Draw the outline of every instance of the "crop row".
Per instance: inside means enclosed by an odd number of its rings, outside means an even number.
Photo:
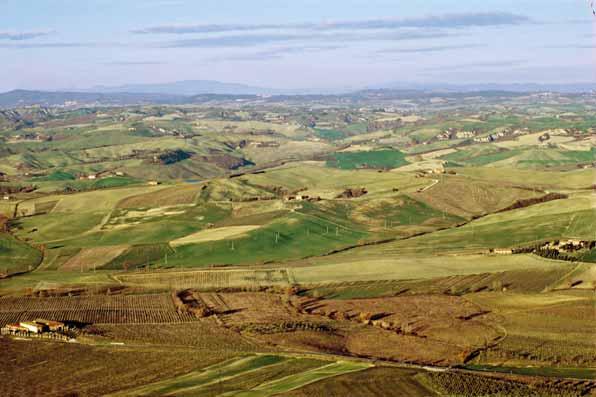
[[[0,314],[0,324],[5,325],[6,323],[22,321],[29,321],[41,318],[59,321],[69,321],[85,323],[131,324],[167,323],[188,322],[196,319],[192,316],[184,313],[180,314],[174,311],[153,310],[119,309],[117,310],[74,310],[30,311],[6,313]]]
[[[63,297],[33,298],[29,297],[8,297],[0,298],[0,312],[19,311],[28,311],[35,310],[42,311],[65,310],[93,310],[97,309],[106,310],[129,309],[152,310],[174,310],[173,303],[168,295],[164,294],[156,294],[152,295],[114,295]]]

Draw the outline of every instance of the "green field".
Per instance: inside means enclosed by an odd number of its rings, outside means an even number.
[[[329,129],[325,129],[315,128],[314,131],[317,136],[323,139],[332,141],[339,140],[340,140],[346,137],[346,134],[342,131]]]
[[[42,259],[42,255],[39,250],[32,247],[24,243],[5,233],[0,233],[0,274],[9,274],[23,272],[33,269],[39,265]]]
[[[396,150],[377,150],[379,151],[359,152],[342,152],[334,153],[331,159],[327,161],[327,166],[346,170],[362,168],[383,169],[388,169],[397,168],[409,163],[405,160],[405,154]]]
[[[168,265],[185,267],[202,266],[216,264],[245,264],[298,259],[310,256],[319,255],[347,246],[352,245],[367,237],[367,233],[358,227],[353,228],[335,217],[329,218],[319,215],[316,210],[305,209],[295,213],[289,214],[279,220],[268,224],[254,231],[247,233],[246,237],[235,238],[197,244],[192,244],[176,247],[174,253],[168,257]],[[165,266],[165,259],[159,263]]]

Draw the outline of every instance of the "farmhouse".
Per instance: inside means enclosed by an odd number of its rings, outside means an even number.
[[[30,332],[32,332],[36,334],[40,334],[46,330],[45,325],[37,323],[38,322],[20,322],[19,325],[23,328]]]
[[[42,319],[38,319],[34,321],[24,321],[17,323],[7,325],[0,330],[1,335],[19,335],[24,334],[29,336],[32,334],[35,336],[41,336],[46,335],[54,338],[58,337],[67,329],[63,322]]]
[[[65,324],[61,322],[57,321],[48,320],[42,319],[38,319],[34,321],[36,323],[46,327],[49,331],[54,332],[60,332],[64,331],[65,327]]]

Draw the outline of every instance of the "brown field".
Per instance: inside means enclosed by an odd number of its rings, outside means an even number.
[[[492,311],[496,315],[495,322],[506,331],[506,337],[498,344],[484,352],[478,358],[478,362],[510,366],[534,365],[564,367],[596,367],[596,340],[593,333],[596,328],[596,302],[592,291],[572,291],[568,292],[547,293],[538,295],[512,294],[475,294],[468,298]]]
[[[2,360],[11,364],[0,366],[0,395],[5,396],[27,395],[34,396],[98,396],[147,384],[163,379],[182,375],[233,357],[241,350],[255,350],[249,346],[224,334],[207,336],[200,332],[196,335],[203,337],[203,344],[184,348],[152,346],[95,346],[54,342],[32,341],[17,341],[6,338],[0,338],[0,348]],[[144,326],[143,331],[148,333],[157,328]],[[196,330],[185,330],[195,333]]]
[[[218,325],[214,318],[207,318],[188,323],[181,323],[161,324],[157,327],[149,326],[145,324],[101,324],[96,327],[102,334],[101,338],[119,342],[149,345],[186,346],[194,348],[211,349],[215,351],[224,350],[243,352],[254,351],[257,345],[247,341],[236,333]]]
[[[201,189],[201,185],[181,185],[173,187],[166,188],[156,191],[128,197],[122,200],[117,204],[117,208],[148,208],[181,205],[194,203]]]
[[[459,297],[439,296],[412,296],[381,299],[332,301],[293,297],[269,293],[247,293],[200,293],[200,299],[217,314],[219,322],[224,326],[250,336],[266,343],[294,348],[342,354],[348,352],[359,356],[426,364],[444,365],[465,362],[470,354],[490,343],[494,343],[503,336],[499,331],[479,320],[484,314],[478,306]],[[430,316],[420,315],[430,311]]]
[[[345,348],[352,353],[360,356],[382,358],[396,361],[440,365],[462,363],[468,360],[477,350],[498,342],[503,336],[501,331],[490,325],[492,319],[483,317],[489,315],[477,305],[458,297],[442,295],[416,295],[374,299],[332,300],[322,300],[306,301],[302,306],[302,311],[329,318],[346,320],[361,326],[347,331]]]
[[[98,269],[110,262],[124,252],[129,247],[125,245],[113,246],[89,248],[85,248],[80,251],[63,264],[59,269],[63,271],[87,271],[93,269]]]
[[[575,265],[570,264],[566,266],[558,266],[552,269],[529,269],[517,270],[495,273],[485,273],[466,275],[459,275],[429,279],[413,280],[393,280],[327,283],[309,284],[307,294],[312,296],[331,298],[362,297],[380,297],[401,295],[438,294],[451,294],[456,295],[480,292],[502,292],[503,290],[511,292],[532,292],[537,293],[542,292],[566,276]]]
[[[36,298],[22,297],[15,298],[11,297],[0,298],[0,324],[4,325],[8,323],[30,320],[41,318],[60,321],[75,321],[85,323],[142,323],[164,323],[193,321],[197,318],[185,313],[178,313],[170,296],[166,294],[155,294],[153,295],[116,295]]]
[[[558,397],[576,397],[588,395],[593,395],[590,391],[594,389],[594,382],[553,379],[536,377],[506,376],[488,376],[457,372],[449,373],[429,373],[420,378],[437,390],[441,396],[447,395],[480,396],[521,396]]]
[[[200,296],[205,303],[219,313],[223,313],[220,317],[225,325],[230,327],[239,326],[247,324],[268,323],[275,323],[294,320],[298,317],[282,300],[282,295],[263,293],[256,293],[244,292],[242,293],[201,293]]]
[[[491,340],[496,338],[500,335],[492,328],[477,320],[487,314],[481,307],[468,301],[461,297],[441,295],[416,295],[375,299],[331,300],[316,301],[304,307],[307,312],[329,317],[346,318],[358,322],[369,321],[375,326],[382,328],[395,330],[397,333],[450,343],[465,348],[482,344],[486,340]],[[461,343],[461,337],[466,334],[465,343]]]

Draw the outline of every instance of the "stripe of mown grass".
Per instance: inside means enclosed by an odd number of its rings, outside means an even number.
[[[371,367],[372,364],[356,362],[340,361],[328,365],[285,377],[263,384],[250,391],[234,394],[235,397],[267,397],[293,390],[324,379],[352,372],[360,371]]]
[[[203,370],[192,372],[188,374],[143,386],[141,387],[116,393],[112,396],[123,396],[166,395],[172,393],[179,393],[203,387],[215,382],[223,381],[267,366],[276,365],[288,359],[284,357],[273,355],[253,355],[240,358],[236,358],[208,367]]]

